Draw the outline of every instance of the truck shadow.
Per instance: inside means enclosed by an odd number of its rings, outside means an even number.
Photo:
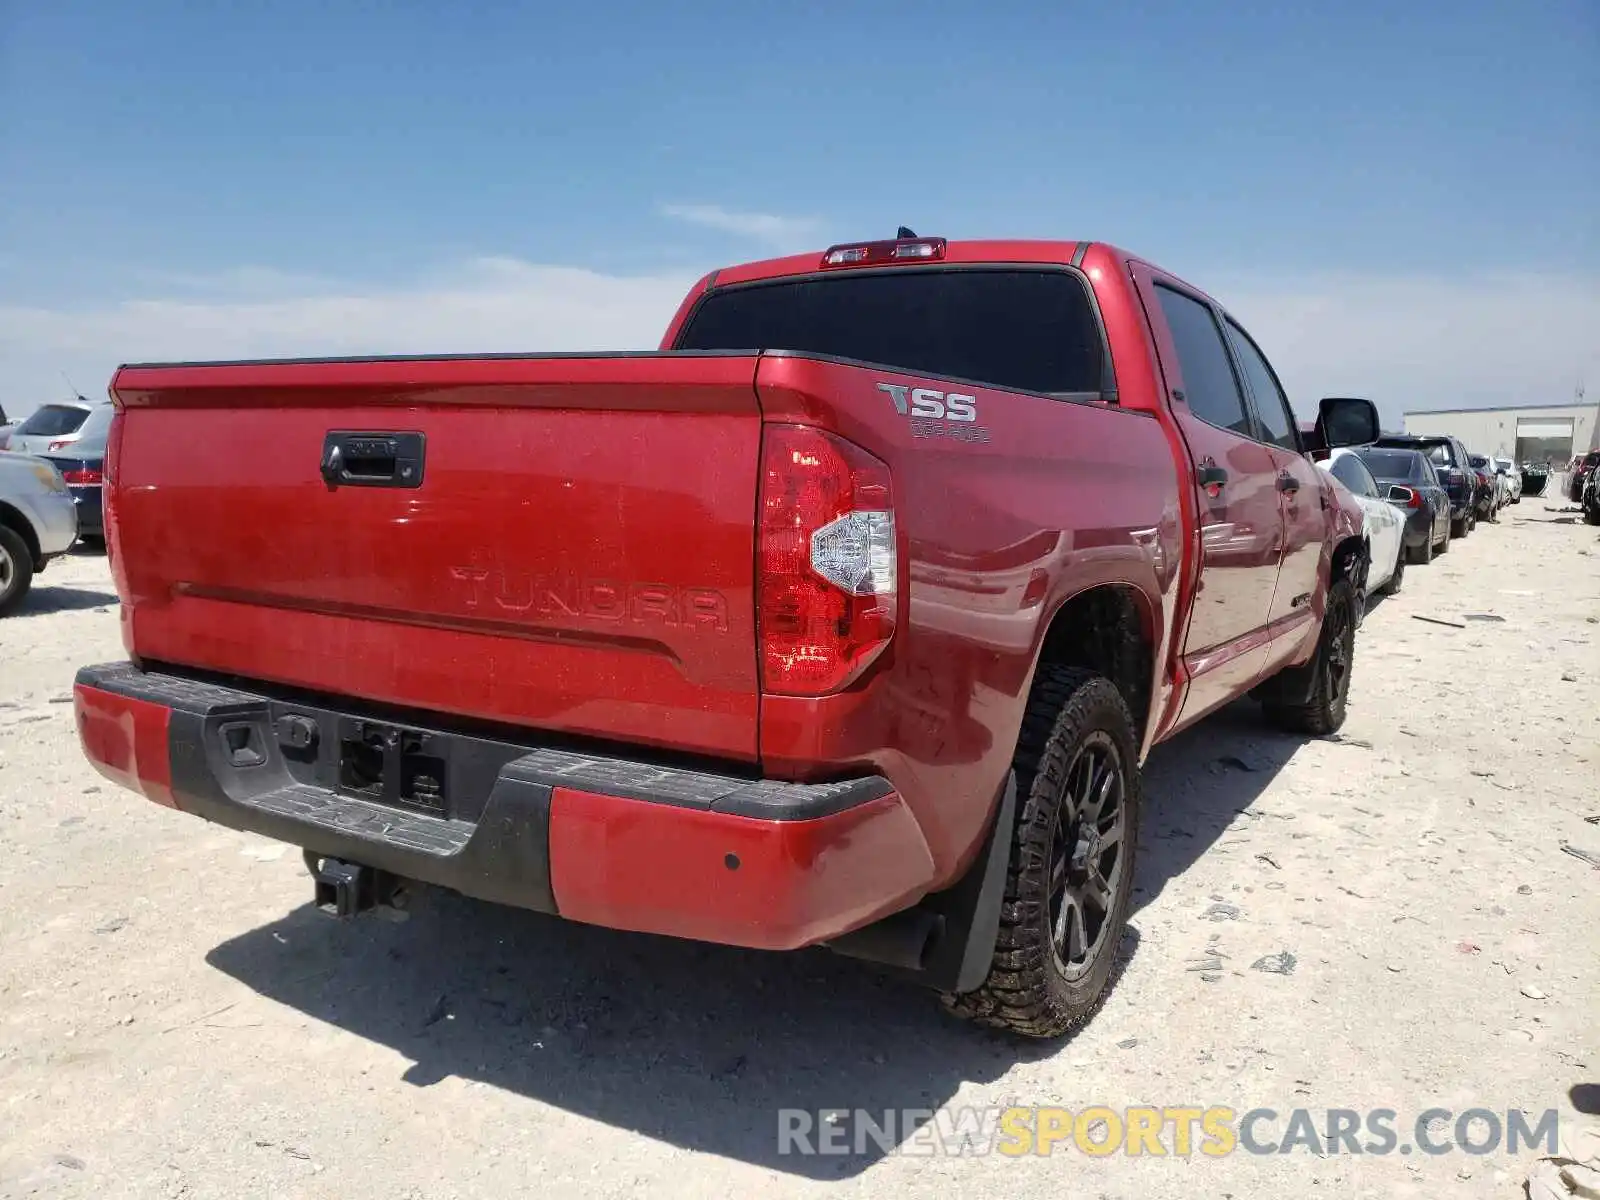
[[[818,1181],[856,1176],[884,1156],[884,1149],[869,1139],[858,1153],[813,1156],[779,1153],[780,1111],[939,1109],[968,1081],[993,1082],[1018,1061],[1053,1055],[1059,1046],[1022,1043],[944,1017],[932,995],[877,977],[863,966],[821,951],[766,954],[588,927],[439,893],[425,893],[402,925],[374,919],[337,923],[308,906],[215,948],[206,958],[212,966],[281,1004],[399,1053],[411,1062],[402,1080],[423,1089],[449,1076],[470,1079],[687,1150],[708,1152]]]
[[[308,906],[218,946],[206,956],[210,965],[281,1004],[395,1051],[411,1062],[403,1081],[424,1088],[449,1076],[471,1079],[687,1150],[704,1151],[817,1181],[854,1177],[886,1155],[870,1140],[848,1155],[783,1155],[779,1149],[780,1110],[938,1110],[968,1082],[991,1083],[1016,1064],[1061,1054],[1064,1043],[1034,1043],[990,1033],[943,1016],[932,996],[823,951],[767,954],[588,927],[436,892],[424,892],[406,922],[334,922]],[[1265,732],[1254,706],[1241,703],[1161,748],[1150,758],[1135,910],[1149,902],[1230,831],[1302,741]],[[1120,974],[1138,952],[1138,932],[1130,928],[1122,948]]]

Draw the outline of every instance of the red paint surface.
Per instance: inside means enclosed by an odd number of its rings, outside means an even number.
[[[935,871],[914,819],[902,799],[893,794],[833,816],[808,821],[774,822],[557,788],[552,795],[549,842],[552,887],[561,916],[586,923],[761,949],[792,949],[826,940],[914,903],[928,890]]]
[[[365,699],[749,761],[756,753],[757,693],[752,589],[759,426],[751,358],[486,360],[123,370],[114,383],[123,411],[112,523],[128,648],[133,655]],[[424,485],[417,490],[325,487],[318,472],[324,434],[329,430],[421,430],[427,437]]]
[[[74,688],[75,717],[81,745],[88,760],[104,777],[166,807],[178,807],[172,792],[168,735],[170,709],[150,702],[128,698],[81,685]]]

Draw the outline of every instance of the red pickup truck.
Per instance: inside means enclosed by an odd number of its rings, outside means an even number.
[[[1367,400],[1325,400],[1309,445],[1265,356],[1240,325],[1203,293],[1133,255],[1093,242],[955,241],[905,236],[713,272],[691,289],[657,353],[398,358],[124,366],[115,376],[104,516],[129,662],[83,669],[74,690],[82,748],[102,773],[160,804],[303,847],[321,905],[342,915],[403,901],[413,882],[600,925],[772,950],[824,945],[928,984],[955,1013],[1031,1036],[1057,1036],[1089,1017],[1102,997],[1128,910],[1140,809],[1140,764],[1153,745],[1247,692],[1280,724],[1315,736],[1338,729],[1345,711],[1365,557],[1360,509],[1306,454],[1378,437],[1377,413]]]

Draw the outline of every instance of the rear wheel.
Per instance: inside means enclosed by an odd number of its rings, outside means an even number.
[[[1432,539],[1432,530],[1430,529],[1424,542],[1410,550],[1409,554],[1411,562],[1420,565],[1427,565],[1431,562],[1435,552],[1435,544]]]
[[[0,616],[5,616],[18,608],[30,590],[34,573],[33,558],[27,544],[19,533],[7,526],[0,525]]]
[[[1355,595],[1349,579],[1340,579],[1331,584],[1317,649],[1307,668],[1311,671],[1309,698],[1303,703],[1287,703],[1277,700],[1268,701],[1264,706],[1266,714],[1274,723],[1289,731],[1323,737],[1337,731],[1345,720],[1355,641]]]
[[[1471,530],[1472,525],[1470,515],[1464,515],[1458,518],[1452,518],[1450,529],[1451,536],[1458,538],[1465,538]]]
[[[1107,990],[1128,915],[1141,796],[1136,737],[1132,719],[1120,693],[1107,679],[1077,668],[1042,665],[1026,712],[1014,762],[1020,804],[1013,836],[1000,925],[990,973],[977,991],[941,997],[946,1011],[987,1026],[1035,1038],[1056,1038],[1084,1024],[1099,1007]]]
[[[1402,585],[1407,558],[1402,542],[1392,573],[1380,590],[1381,595],[1391,596],[1399,592]]]

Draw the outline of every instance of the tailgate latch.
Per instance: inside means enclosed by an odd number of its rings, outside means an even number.
[[[420,488],[425,466],[425,436],[419,432],[370,432],[330,431],[325,435],[320,463],[321,476],[330,488],[345,486],[402,488]]]

